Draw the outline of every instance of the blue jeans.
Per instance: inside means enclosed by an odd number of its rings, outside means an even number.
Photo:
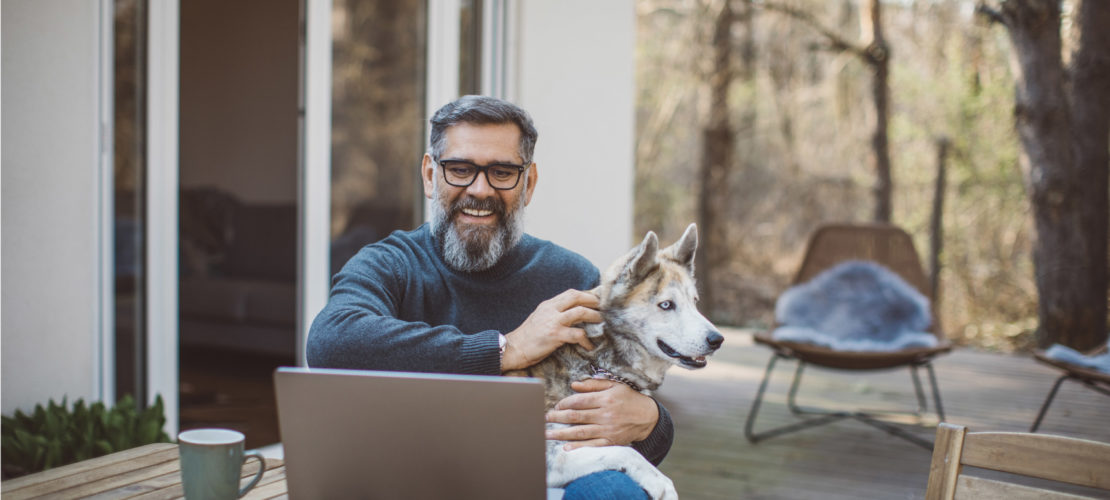
[[[587,475],[573,481],[566,485],[563,500],[611,500],[648,499],[646,492],[624,472],[608,470]]]

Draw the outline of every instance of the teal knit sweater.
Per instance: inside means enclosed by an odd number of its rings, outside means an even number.
[[[491,269],[473,274],[451,270],[438,253],[428,224],[411,231],[398,231],[381,241],[362,248],[334,278],[329,302],[312,323],[307,342],[307,364],[314,367],[500,375],[498,333],[507,333],[520,326],[538,304],[568,289],[588,290],[598,285],[599,270],[583,257],[548,241],[524,235],[516,246]],[[673,441],[673,425],[666,410],[660,405],[660,421],[647,440],[632,445],[654,464],[661,462]]]

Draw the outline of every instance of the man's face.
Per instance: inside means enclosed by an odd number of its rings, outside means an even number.
[[[507,190],[494,189],[483,172],[467,187],[451,186],[445,182],[442,171],[429,155],[425,155],[422,167],[425,196],[432,200],[432,219],[433,229],[445,258],[451,267],[463,271],[479,271],[487,269],[501,259],[516,243],[522,234],[524,207],[529,203],[537,178],[535,164],[529,165],[523,176],[514,188]],[[523,164],[519,154],[520,130],[513,124],[479,125],[460,123],[448,128],[445,134],[446,146],[439,160],[463,160],[482,166],[497,163]]]

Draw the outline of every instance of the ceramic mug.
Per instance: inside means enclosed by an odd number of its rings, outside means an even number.
[[[189,500],[229,500],[241,497],[257,484],[265,470],[265,461],[261,454],[252,452],[244,455],[244,434],[233,430],[209,428],[189,430],[180,433],[178,438],[181,469],[185,498]],[[248,457],[256,457],[259,462],[259,469],[249,484],[239,490],[242,467]]]

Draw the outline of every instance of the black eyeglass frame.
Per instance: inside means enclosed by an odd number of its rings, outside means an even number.
[[[485,173],[489,186],[496,190],[510,190],[514,189],[518,186],[523,173],[529,167],[524,165],[508,163],[494,163],[487,165],[479,165],[467,160],[455,159],[450,159],[444,160],[436,158],[434,161],[439,166],[446,183],[454,187],[466,188],[473,184],[480,174]],[[465,164],[476,169],[470,181],[465,184],[456,184],[449,180],[446,174],[445,162]],[[518,174],[511,187],[500,187],[494,186],[489,176],[489,170],[496,167],[509,168],[513,168],[517,170]]]

